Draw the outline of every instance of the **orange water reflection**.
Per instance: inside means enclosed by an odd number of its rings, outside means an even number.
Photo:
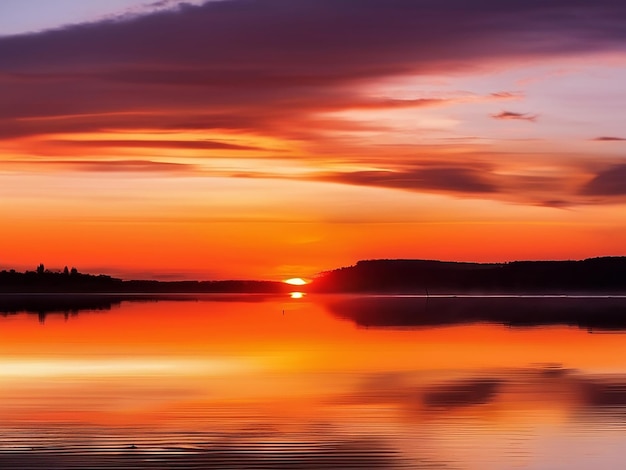
[[[353,443],[355,439],[381,443],[406,459],[457,468],[510,468],[513,464],[537,468],[574,468],[578,459],[588,465],[617,460],[626,441],[620,431],[626,423],[626,342],[622,334],[593,334],[575,327],[509,328],[494,324],[472,324],[422,328],[365,328],[335,314],[331,297],[308,296],[304,298],[210,297],[187,301],[127,302],[104,312],[80,312],[75,316],[47,315],[43,324],[34,315],[20,314],[0,318],[2,341],[0,345],[0,429],[8,437],[3,447],[32,447],[40,442],[64,446],[86,432],[93,447],[103,446],[104,436],[116,436],[115,445],[133,441],[147,447],[151,439],[170,445],[212,443],[227,436],[243,446],[251,429],[255,429],[255,443],[282,442]],[[565,444],[579,446],[565,457],[561,453]]]

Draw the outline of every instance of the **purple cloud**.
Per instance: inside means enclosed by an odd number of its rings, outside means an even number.
[[[523,98],[524,94],[520,92],[518,92],[500,91],[502,92],[494,92],[489,95],[493,98],[500,99],[518,99]]]
[[[619,164],[611,167],[600,172],[583,187],[582,192],[584,195],[597,196],[626,196],[626,164]]]
[[[607,136],[600,136],[602,137],[597,137],[590,140],[597,141],[605,142],[622,141],[626,141],[626,138],[617,137]]]
[[[392,171],[366,171],[347,173],[337,173],[320,177],[318,179],[356,185],[372,186],[420,191],[428,190],[464,193],[492,193],[497,192],[497,187],[490,180],[488,173],[471,168],[457,167],[441,167],[437,168],[422,168]]]
[[[116,172],[139,173],[193,173],[196,169],[196,165],[168,162],[159,162],[147,160],[111,160],[107,161],[73,160],[46,160],[31,163],[38,165],[51,165],[65,168],[80,172]],[[15,162],[21,165],[28,165],[30,162]]]
[[[45,135],[35,143],[97,148],[112,145],[94,138],[70,145],[71,133],[128,132],[129,139],[116,142],[127,147],[151,145],[133,140],[132,132],[205,131],[210,140],[211,133],[238,132],[298,140],[305,147],[333,148],[327,130],[385,130],[386,122],[349,122],[320,114],[347,109],[388,109],[447,105],[448,99],[374,99],[363,94],[364,86],[378,80],[405,75],[454,72],[486,63],[579,55],[592,52],[623,52],[626,47],[626,4],[613,0],[555,0],[548,2],[537,0],[440,0],[226,0],[195,6],[186,4],[142,16],[129,16],[34,34],[0,38],[0,139]],[[436,157],[417,168],[394,168],[394,154],[369,154],[362,159],[396,171],[325,174],[324,179],[350,184],[492,196],[500,199],[528,201],[568,200],[567,195],[555,194],[544,178],[526,193],[518,181],[471,165],[481,157],[466,155],[476,160],[438,161]],[[255,150],[254,146],[231,147],[227,144],[170,142],[180,148]],[[535,121],[538,115],[503,111],[492,118]],[[518,93],[502,91],[489,95],[494,100],[518,98]],[[592,181],[586,194],[598,191]],[[177,2],[157,2],[156,6],[168,6]]]
[[[311,113],[349,99],[357,105],[363,99],[354,88],[364,81],[397,75],[471,67],[478,61],[522,57],[578,54],[591,51],[623,50],[626,39],[624,28],[626,5],[616,1],[602,0],[594,2],[556,0],[550,2],[481,0],[470,3],[459,0],[396,0],[389,2],[378,0],[228,0],[197,6],[181,4],[177,9],[161,11],[145,16],[87,24],[37,34],[0,38],[0,118],[8,121],[30,117],[107,114],[106,123],[120,129],[134,126],[121,116],[112,120],[112,113],[134,111],[158,113],[159,127],[169,128],[182,111],[192,115],[210,112],[206,127],[222,125],[214,122],[230,121],[233,128],[252,126],[269,127],[278,132],[286,120],[296,125]],[[5,133],[44,132],[45,124],[26,126],[11,121]],[[245,118],[255,116],[251,123]]]
[[[44,142],[48,145],[58,145],[62,147],[72,146],[73,147],[96,148],[177,148],[188,149],[211,150],[263,150],[262,148],[253,146],[247,146],[208,140],[134,140],[130,139],[126,140],[66,140],[54,139]]]
[[[492,118],[500,120],[523,120],[533,122],[537,120],[538,116],[534,114],[521,113],[506,111],[499,112],[501,113],[491,115]]]

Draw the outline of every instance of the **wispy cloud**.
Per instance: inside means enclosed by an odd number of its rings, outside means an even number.
[[[520,113],[508,111],[503,111],[496,114],[492,114],[491,117],[498,120],[521,120],[533,122],[537,121],[538,115],[534,114],[524,113]]]
[[[584,195],[595,196],[626,196],[626,164],[617,164],[599,172],[583,187],[582,192]]]
[[[207,140],[170,140],[160,139],[148,140],[150,139],[134,140],[130,139],[126,140],[107,139],[105,140],[68,140],[52,139],[45,141],[46,145],[68,146],[90,148],[167,148],[188,149],[211,150],[264,150],[260,147],[250,146]]]
[[[233,120],[231,116],[252,114],[261,118],[258,125],[288,117],[301,119],[311,112],[352,94],[356,105],[360,99],[358,89],[362,81],[413,73],[455,70],[463,63],[528,55],[548,56],[621,47],[626,36],[622,28],[626,7],[608,0],[579,5],[574,15],[570,3],[560,0],[545,4],[515,0],[504,3],[486,0],[470,5],[459,0],[432,2],[400,0],[391,7],[374,0],[319,1],[266,0],[255,2],[231,0],[196,6],[182,4],[174,11],[167,10],[122,21],[105,21],[38,34],[0,39],[0,68],[4,71],[2,119],[63,114],[150,110],[160,112],[161,126],[168,128],[184,114],[197,114],[208,109],[216,121]],[[547,14],[555,20],[548,23],[540,19]],[[132,128],[132,123],[122,120],[118,125]],[[547,40],[558,35],[559,41]]]
[[[430,190],[461,193],[491,193],[497,191],[496,185],[491,181],[488,173],[471,168],[455,167],[443,167],[439,168],[418,168],[393,171],[365,171],[324,175],[316,179],[358,185],[374,186],[419,191]]]
[[[107,161],[103,160],[99,161],[87,160],[42,160],[38,161],[27,161],[7,162],[17,167],[26,168],[30,165],[38,167],[55,167],[78,172],[123,173],[192,173],[196,172],[197,167],[195,165],[179,163],[150,161],[151,160],[111,160]]]
[[[505,100],[518,100],[523,98],[524,97],[524,93],[515,91],[514,92],[506,91],[502,91],[498,92],[493,92],[489,94],[493,98]]]
[[[593,140],[591,141],[607,142],[622,141],[626,141],[626,138],[610,136],[603,136],[599,137],[596,137],[590,140]]]
[[[133,133],[193,132],[243,134],[290,140],[302,150],[288,155],[298,162],[306,159],[319,163],[319,180],[419,191],[435,191],[502,198],[505,192],[528,191],[512,199],[527,201],[568,201],[568,194],[535,193],[521,178],[506,177],[471,160],[447,159],[445,149],[433,151],[428,165],[424,148],[415,147],[415,155],[399,159],[420,161],[413,166],[399,166],[394,153],[372,148],[369,140],[352,139],[349,153],[343,153],[352,133],[384,133],[390,124],[385,119],[359,122],[328,115],[343,111],[367,112],[380,110],[430,112],[463,99],[416,96],[403,97],[373,96],[367,87],[386,79],[472,70],[477,65],[521,59],[562,57],[597,52],[621,51],[625,42],[626,5],[616,1],[577,2],[574,10],[571,1],[485,0],[470,3],[462,0],[399,0],[389,3],[378,0],[256,0],[230,0],[194,5],[165,0],[147,6],[152,14],[132,15],[35,34],[0,38],[0,138],[28,148],[30,137],[45,145],[74,149],[73,159],[92,160],[98,169],[101,148],[162,148],[261,152],[274,149],[262,143],[176,139],[148,141],[133,137]],[[153,167],[148,155],[143,169],[132,154],[122,163],[102,162],[103,168],[145,171]],[[337,171],[333,165],[344,157],[383,171]],[[480,95],[488,100],[522,100],[525,93],[500,89]],[[504,111],[490,116],[494,119],[536,122],[537,114]],[[127,132],[129,138],[101,139],[98,134]],[[584,194],[599,193],[595,187],[609,177],[598,175],[600,182],[591,184]],[[64,159],[64,153],[42,151],[41,156]],[[65,135],[91,134],[73,141]],[[332,133],[346,133],[342,141]],[[422,128],[437,120],[428,118]],[[331,153],[330,163],[322,161]]]

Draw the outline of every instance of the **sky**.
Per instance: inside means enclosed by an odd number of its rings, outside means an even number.
[[[410,258],[495,262],[523,259],[574,259],[626,254],[626,88],[626,4],[616,0],[507,0],[221,0],[206,2],[115,0],[4,0],[0,5],[0,235],[0,269],[32,269],[41,262],[53,270],[75,265],[81,272],[103,272],[126,278],[203,279],[312,277],[315,273],[372,258]]]

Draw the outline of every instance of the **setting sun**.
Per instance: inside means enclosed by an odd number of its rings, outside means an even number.
[[[300,278],[291,278],[284,281],[286,284],[299,286],[306,285],[307,283],[304,279]]]

